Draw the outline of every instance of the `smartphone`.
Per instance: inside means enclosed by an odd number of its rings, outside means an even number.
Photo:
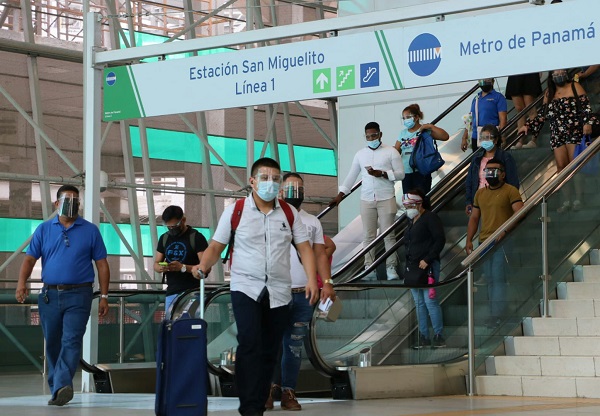
[[[159,262],[158,265],[161,266],[165,267],[169,265],[168,264],[167,262]]]

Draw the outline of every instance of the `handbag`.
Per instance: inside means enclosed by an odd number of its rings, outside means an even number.
[[[598,154],[594,156],[581,168],[581,172],[588,175],[597,175],[600,170],[600,160]],[[591,137],[588,135],[583,135],[581,142],[576,145],[574,153],[574,158],[576,158],[585,151],[591,142]]]
[[[431,134],[427,131],[423,131],[417,136],[417,140],[414,147],[409,160],[409,164],[413,170],[417,171],[423,175],[428,175],[438,170],[445,162],[439,153],[437,145]]]
[[[426,286],[428,283],[428,277],[429,273],[428,269],[423,269],[419,268],[418,263],[407,263],[406,268],[404,274],[404,284],[410,286]]]

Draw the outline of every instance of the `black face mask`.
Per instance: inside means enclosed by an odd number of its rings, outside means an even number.
[[[293,206],[298,210],[299,210],[304,198],[302,197],[298,198],[284,198],[284,201]]]
[[[556,75],[558,76],[553,76],[552,78],[555,84],[560,87],[564,86],[567,82],[568,80],[568,76],[564,75]]]
[[[490,92],[493,88],[493,86],[488,84],[482,86],[480,86],[480,89],[484,92]]]
[[[174,236],[174,237],[180,235],[182,231],[181,228],[182,227],[176,227],[178,228],[170,229],[168,231],[169,235]]]
[[[495,187],[500,184],[500,179],[497,177],[488,177],[490,178],[486,178],[486,180],[490,186]]]

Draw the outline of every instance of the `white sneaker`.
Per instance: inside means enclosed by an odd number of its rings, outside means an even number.
[[[528,142],[527,144],[523,145],[523,148],[530,148],[528,149],[536,148],[537,146],[535,142],[533,141]]]
[[[399,280],[399,276],[396,271],[395,267],[390,267],[386,269],[387,279],[388,280]]]
[[[362,281],[375,281],[377,280],[377,276],[376,269],[375,269],[363,277]],[[369,268],[371,266],[369,265],[367,266],[365,266],[365,270]]]

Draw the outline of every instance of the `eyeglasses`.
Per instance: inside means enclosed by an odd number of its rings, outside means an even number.
[[[380,133],[373,133],[371,134],[366,134],[365,137],[367,140],[370,139],[374,139],[378,137],[379,137]]]
[[[408,115],[410,116],[402,116],[402,119],[405,120],[414,118],[414,116],[412,115]]]
[[[479,139],[483,141],[490,140],[492,140],[497,137],[494,135],[483,135],[479,136]]]
[[[70,247],[70,242],[67,234],[66,231],[63,230],[62,233],[63,237],[63,241],[66,246],[66,247]]]
[[[178,223],[174,225],[170,226],[165,224],[165,227],[169,230],[173,230],[179,228],[181,223],[183,219],[184,218],[180,219]]]

